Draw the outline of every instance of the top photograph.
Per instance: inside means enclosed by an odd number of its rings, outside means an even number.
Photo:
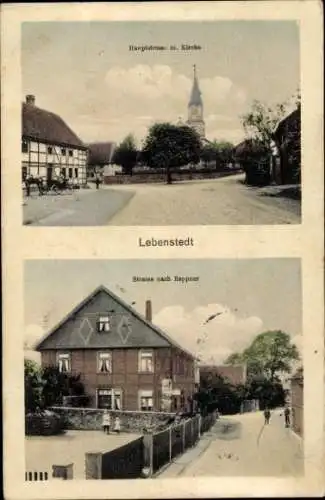
[[[31,226],[147,226],[202,225],[276,225],[301,223],[301,111],[299,27],[295,21],[180,21],[24,22],[21,27],[21,70],[22,74],[21,113],[21,175],[23,224]]]

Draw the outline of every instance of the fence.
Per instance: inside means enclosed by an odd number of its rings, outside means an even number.
[[[216,420],[215,413],[204,416],[198,415],[170,426],[162,431],[156,432],[147,432],[140,438],[130,442],[121,447],[106,453],[86,453],[85,460],[86,479],[121,479],[145,477],[150,477],[178,456],[196,444],[202,434],[210,429],[214,424]]]
[[[73,479],[73,463],[68,465],[52,465],[52,479],[60,479],[69,480]],[[25,481],[49,481],[49,475],[48,471],[26,471],[25,474]]]
[[[144,453],[143,438],[141,437],[107,453],[86,453],[85,460],[86,479],[117,479],[140,478],[144,464]]]
[[[146,476],[150,476],[155,473],[165,465],[169,463],[176,457],[195,445],[200,438],[201,434],[209,430],[214,424],[217,416],[213,413],[203,417],[199,415],[184,421],[178,424],[173,425],[162,431],[154,434],[147,434],[144,438],[145,453],[144,468]]]
[[[47,481],[49,478],[48,472],[46,471],[40,471],[42,472],[36,471],[27,471],[29,472],[25,472],[25,481]]]

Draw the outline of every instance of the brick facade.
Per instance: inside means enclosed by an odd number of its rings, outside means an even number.
[[[194,376],[194,361],[180,350],[171,347],[153,349],[154,368],[152,373],[139,373],[139,349],[110,349],[112,357],[112,373],[97,373],[97,350],[93,349],[71,350],[71,372],[76,374],[80,373],[86,392],[91,398],[91,407],[97,407],[96,390],[101,389],[120,389],[122,394],[122,410],[139,411],[139,390],[153,390],[153,410],[160,411],[162,406],[161,401],[161,379],[172,378],[172,390],[176,392],[183,391],[183,397],[186,404],[187,398],[193,395],[195,389]],[[42,367],[56,365],[58,351],[52,350],[46,350],[41,352]],[[176,406],[170,410],[179,410],[181,406],[180,398],[177,394]]]
[[[184,349],[159,328],[152,323],[152,311],[151,301],[147,301],[145,307],[145,316],[141,315],[119,297],[104,287],[100,286],[67,315],[38,345],[37,350],[41,353],[42,367],[58,365],[60,370],[80,375],[85,388],[86,395],[90,397],[90,408],[107,408],[111,410],[146,411],[176,411],[189,409],[188,399],[192,396],[195,390],[196,374],[196,361],[192,354]]]

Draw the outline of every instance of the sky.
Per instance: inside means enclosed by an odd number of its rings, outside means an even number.
[[[187,120],[187,108],[193,76],[193,65],[196,64],[204,105],[204,117],[206,124],[206,135],[208,139],[227,140],[236,143],[244,138],[240,116],[249,109],[253,100],[258,99],[270,105],[285,101],[299,89],[299,26],[292,21],[157,22],[50,22],[22,23],[22,101],[27,94],[35,94],[37,106],[59,114],[84,142],[108,141],[119,142],[128,134],[132,132],[140,146],[151,124],[158,121],[177,123],[179,119]],[[182,51],[129,51],[129,45],[176,45],[179,49],[182,44],[199,45],[202,50]]]
[[[242,260],[234,259],[169,260],[56,260],[34,260],[26,261],[24,273],[25,292],[25,328],[24,339],[28,356],[38,361],[39,355],[30,351],[31,346],[53,327],[81,301],[96,288],[102,284],[129,304],[136,302],[133,308],[143,316],[147,299],[152,300],[153,322],[183,346],[207,362],[221,363],[233,352],[239,352],[248,346],[257,334],[267,330],[283,330],[291,336],[297,347],[301,348],[301,280],[299,259],[264,259]],[[184,284],[173,282],[133,282],[133,276],[153,277],[198,276],[200,281]],[[202,325],[208,317],[217,312],[223,312],[205,326]]]

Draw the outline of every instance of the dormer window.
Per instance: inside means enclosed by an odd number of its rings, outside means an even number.
[[[106,332],[110,331],[110,317],[107,315],[101,315],[98,320],[97,323],[97,331],[100,332]]]

